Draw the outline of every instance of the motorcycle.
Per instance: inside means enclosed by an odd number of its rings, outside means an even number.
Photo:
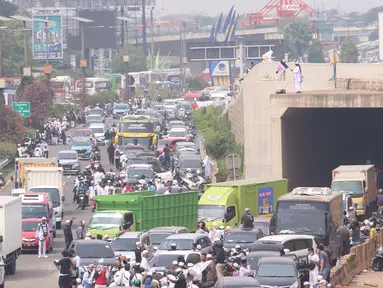
[[[80,193],[78,197],[79,197],[79,207],[82,209],[80,210],[84,210],[86,205],[86,195],[84,193]]]
[[[98,170],[100,167],[100,162],[96,160],[96,162],[95,160],[92,164],[92,170]]]
[[[383,246],[379,246],[376,250],[376,254],[372,261],[372,267],[373,271],[378,272],[383,270]]]

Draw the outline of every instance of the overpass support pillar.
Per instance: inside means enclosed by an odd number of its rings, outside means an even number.
[[[283,178],[283,173],[282,144],[283,146],[282,137],[282,117],[287,109],[285,108],[271,108],[271,117],[270,121],[271,135],[271,156],[272,178]]]

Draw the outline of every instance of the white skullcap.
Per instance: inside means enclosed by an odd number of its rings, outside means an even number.
[[[171,263],[174,265],[178,265],[178,262],[176,260]]]
[[[189,264],[186,266],[190,268],[194,266],[193,263],[188,263]]]
[[[70,222],[70,220],[66,220],[66,223],[69,224]]]
[[[142,253],[142,255],[144,255],[148,254],[148,251],[146,250],[145,249]]]
[[[179,261],[178,266],[182,267],[186,265],[185,264],[184,262],[180,262]]]
[[[136,242],[136,245],[140,245],[140,242]]]
[[[198,250],[202,249],[201,245],[197,245],[196,247]]]
[[[214,240],[214,242],[220,241],[220,238],[216,237]]]
[[[206,257],[208,258],[212,258],[212,255],[211,254],[207,254]]]
[[[240,249],[241,248],[240,245],[235,245],[235,249]]]
[[[105,263],[104,262],[104,259],[102,258],[100,259],[99,259],[98,263],[101,264]]]

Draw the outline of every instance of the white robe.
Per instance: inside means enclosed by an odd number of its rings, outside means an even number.
[[[210,156],[206,155],[203,160],[203,163],[205,167],[205,177],[209,177],[210,179],[211,175],[211,166],[214,166],[215,164],[214,162],[210,161],[209,157]]]
[[[317,264],[313,270],[309,270],[309,282],[311,286],[313,286],[318,283],[317,278],[319,274],[319,271],[318,266]],[[316,254],[312,255],[309,255],[308,258],[309,264],[312,261],[318,263],[319,261],[319,256]]]
[[[296,92],[301,91],[302,81],[302,75],[300,70],[298,66],[296,66],[293,72],[294,74],[294,80]]]

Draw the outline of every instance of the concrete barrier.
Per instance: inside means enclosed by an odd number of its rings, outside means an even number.
[[[372,238],[367,238],[364,243],[351,248],[350,254],[346,255],[342,257],[337,265],[331,269],[330,276],[330,280],[333,287],[344,287],[348,285],[352,282],[353,276],[359,274],[365,269],[371,268],[371,261],[375,254],[377,244],[383,244],[383,233],[378,233],[377,243]]]

